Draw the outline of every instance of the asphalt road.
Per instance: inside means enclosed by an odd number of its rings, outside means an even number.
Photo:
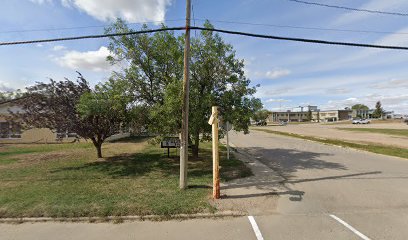
[[[326,145],[294,138],[275,135],[262,132],[252,131],[250,135],[232,134],[231,141],[240,151],[245,151],[278,173],[284,180],[284,186],[288,192],[302,193],[300,198],[295,195],[281,195],[278,199],[276,214],[260,216],[256,218],[261,232],[269,239],[297,239],[363,239],[329,215],[334,215],[370,239],[408,239],[408,160]]]
[[[220,201],[234,201],[231,206],[237,203],[247,206],[249,214],[254,216],[254,222],[249,222],[249,217],[158,222],[132,222],[120,224],[101,223],[97,224],[81,223],[44,223],[12,225],[0,224],[0,239],[180,239],[337,239],[408,239],[408,160],[385,156],[311,142],[293,138],[252,131],[249,135],[231,134],[231,141],[241,153],[254,161],[247,161],[256,171],[256,177],[225,185],[222,191],[231,197]],[[251,207],[259,209],[251,212]],[[239,194],[234,197],[229,194]]]

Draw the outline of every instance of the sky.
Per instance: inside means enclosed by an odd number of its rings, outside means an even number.
[[[385,109],[399,113],[408,113],[408,51],[358,48],[251,38],[248,37],[222,34],[225,41],[233,45],[238,58],[243,59],[245,63],[245,71],[252,85],[261,84],[255,96],[261,98],[265,108],[272,110],[284,110],[299,106],[316,105],[321,109],[343,109],[357,103],[366,104],[373,109],[376,101],[381,101]],[[216,28],[280,36],[389,45],[408,46],[408,17],[400,16],[376,14],[308,5],[286,0],[192,0],[193,8],[193,16],[192,25],[201,26],[204,19],[209,19]],[[96,34],[102,34],[106,26],[119,17],[129,22],[134,29],[140,28],[140,23],[148,21],[151,28],[156,28],[162,21],[168,26],[183,26],[185,16],[185,0],[2,0],[0,11],[0,42],[62,37]],[[76,79],[78,70],[93,84],[106,81],[115,67],[105,61],[109,53],[106,39],[93,39],[29,45],[0,46],[0,91],[12,91],[16,89],[22,89],[39,81],[58,80],[65,78]],[[313,0],[314,2],[383,11],[408,13],[408,0]],[[358,30],[353,32],[343,30]]]

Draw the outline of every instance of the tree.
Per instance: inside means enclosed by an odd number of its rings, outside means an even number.
[[[309,107],[307,115],[307,119],[308,121],[312,121],[313,118],[312,111]]]
[[[0,92],[0,102],[11,100],[17,99],[23,97],[24,95],[19,88],[15,91],[10,91]]]
[[[376,103],[375,110],[372,115],[374,119],[375,118],[382,118],[382,116],[383,116],[385,112],[382,107],[382,105],[380,101],[379,101]]]
[[[128,112],[128,104],[132,102],[132,97],[127,90],[127,82],[119,80],[110,79],[108,82],[96,86],[94,91],[83,93],[76,106],[76,109],[80,116],[81,120],[92,126],[88,130],[82,137],[91,139],[97,150],[97,154],[98,158],[102,158],[102,144],[107,138],[119,132],[121,128],[129,122]]]
[[[14,120],[22,122],[26,128],[48,128],[52,130],[73,132],[86,139],[91,139],[97,150],[98,157],[102,157],[101,146],[104,140],[108,137],[117,132],[119,126],[118,122],[123,120],[123,103],[121,95],[113,94],[120,92],[117,87],[113,87],[113,82],[111,81],[105,86],[99,86],[93,91],[83,76],[80,73],[76,82],[67,79],[58,82],[51,79],[49,83],[44,83],[40,82],[31,87],[27,87],[26,97],[19,100],[18,103],[23,111],[12,114]],[[109,91],[109,95],[104,93]],[[114,116],[118,113],[119,117]],[[106,97],[110,98],[108,101]]]
[[[363,104],[356,104],[352,106],[352,110],[369,110],[369,107]]]
[[[259,110],[254,113],[254,118],[253,116],[254,121],[258,122],[261,121],[265,121],[271,113],[270,111],[265,109],[260,109],[262,110]]]
[[[211,114],[211,106],[217,105],[223,120],[231,122],[235,130],[247,132],[253,113],[263,107],[260,100],[252,96],[256,91],[255,87],[250,87],[250,80],[245,77],[243,69],[245,64],[236,57],[234,49],[230,44],[226,44],[220,36],[210,31],[202,31],[197,37],[193,37],[191,41],[191,62],[189,132],[191,141],[193,145],[193,156],[198,155],[200,141],[209,140],[211,133],[211,127],[207,122]],[[183,71],[183,51],[184,40],[183,36],[175,37],[174,32],[169,31],[146,35],[112,37],[109,47],[113,54],[110,59],[113,63],[121,61],[129,61],[129,66],[124,69],[120,75],[133,84],[137,101],[147,104],[149,111],[149,129],[162,135],[179,134],[181,126],[181,83]],[[130,30],[123,21],[119,20],[108,29],[107,33],[116,33],[129,32]],[[205,26],[210,28],[213,26],[206,21]]]

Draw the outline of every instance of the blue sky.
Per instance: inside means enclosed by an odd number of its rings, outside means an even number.
[[[385,108],[400,113],[408,113],[408,51],[367,49],[351,47],[331,46],[250,38],[239,36],[223,35],[225,40],[234,46],[239,58],[244,59],[246,73],[254,85],[261,84],[256,96],[261,98],[266,108],[273,110],[284,109],[301,105],[317,105],[322,109],[332,109],[343,108],[358,103],[363,103],[373,107],[376,101],[381,100]],[[196,25],[202,25],[202,19],[209,19],[216,27],[249,32],[284,36],[379,44],[408,46],[408,17],[364,13],[299,4],[285,0],[192,0]],[[115,17],[121,17],[130,22],[163,21],[169,26],[182,26],[185,13],[185,0],[3,0],[0,12],[0,42],[9,41],[103,33],[103,26],[108,25]],[[102,39],[32,45],[0,47],[0,90],[11,90],[25,87],[37,81],[45,81],[49,78],[60,79],[64,77],[75,79],[77,70],[93,83],[106,80],[113,68],[105,62],[107,41]],[[408,0],[333,0],[327,1],[315,0],[313,1],[351,7],[385,11],[408,12]],[[336,31],[309,30],[305,29],[225,23],[222,21],[243,22],[304,27],[377,31],[386,33],[360,33]],[[137,29],[139,25],[134,23],[133,27]]]

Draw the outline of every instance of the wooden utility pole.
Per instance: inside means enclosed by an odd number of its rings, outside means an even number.
[[[188,154],[188,141],[189,137],[188,130],[189,101],[189,72],[190,50],[190,27],[191,5],[191,0],[186,0],[186,28],[185,37],[184,60],[184,67],[183,90],[183,95],[182,118],[182,124],[180,144],[180,189],[185,189],[187,186],[187,176]]]
[[[212,141],[213,163],[213,198],[215,199],[219,199],[220,197],[220,187],[219,166],[219,153],[218,149],[219,149],[218,128],[218,110],[216,106],[212,106],[212,114],[210,119],[208,123],[213,126],[212,127]]]

